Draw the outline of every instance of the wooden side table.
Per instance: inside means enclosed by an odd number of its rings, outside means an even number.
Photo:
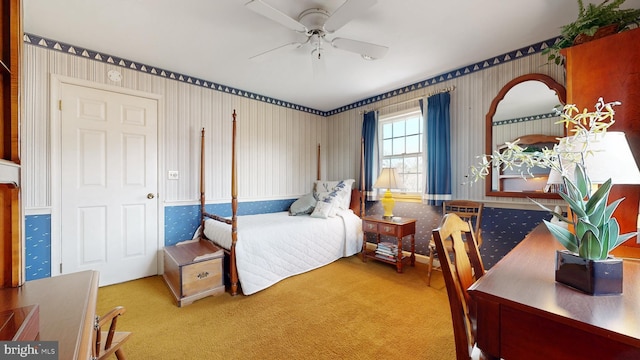
[[[363,231],[366,233],[376,233],[376,250],[380,243],[380,235],[387,235],[396,237],[398,250],[395,259],[390,259],[379,256],[375,250],[366,250],[367,241],[363,241],[363,247],[362,251],[364,263],[369,258],[395,265],[398,273],[403,273],[403,263],[410,261],[410,266],[415,266],[415,243],[416,219],[401,217],[395,217],[392,219],[385,219],[381,216],[365,216],[363,219]],[[411,236],[411,252],[410,256],[404,256],[402,249],[402,241],[405,236]]]
[[[209,296],[223,293],[225,289],[222,276],[223,252],[220,248],[205,240],[197,240],[193,241],[185,241],[172,246],[164,247],[164,272],[163,277],[174,297],[179,307],[190,304],[196,300]]]

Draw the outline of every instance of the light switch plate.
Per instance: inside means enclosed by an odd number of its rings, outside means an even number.
[[[178,180],[179,178],[179,172],[177,171],[168,171],[168,179],[171,180]]]

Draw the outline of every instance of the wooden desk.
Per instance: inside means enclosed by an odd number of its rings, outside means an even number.
[[[39,341],[58,341],[58,349],[59,359],[89,359],[91,355],[91,349],[92,333],[96,308],[98,285],[98,271],[84,271],[75,273],[27,282],[19,288],[8,288],[0,289],[0,311],[33,304],[39,304]]]
[[[555,282],[555,250],[563,248],[541,223],[515,248],[480,279],[469,288],[469,292],[477,304],[478,316],[477,339],[478,347],[491,357],[509,359],[640,359],[640,262],[624,259],[624,273],[623,294],[611,296],[590,296]]]

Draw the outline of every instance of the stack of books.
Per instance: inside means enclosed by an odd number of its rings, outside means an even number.
[[[377,247],[375,254],[376,257],[386,260],[391,261],[396,261],[396,257],[398,252],[397,244],[392,243],[388,242],[380,242]]]

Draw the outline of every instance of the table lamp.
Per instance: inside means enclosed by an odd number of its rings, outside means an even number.
[[[560,163],[564,173],[569,178],[573,178],[576,162],[583,162],[586,173],[593,184],[602,184],[611,178],[613,184],[640,184],[640,172],[634,158],[629,145],[623,132],[608,132],[591,136],[588,142],[583,139],[571,142],[558,151],[560,155]],[[552,169],[549,176],[548,184],[562,184],[562,178],[556,170]]]
[[[384,211],[383,219],[391,219],[393,216],[393,209],[395,205],[395,201],[392,196],[390,189],[398,189],[403,188],[403,184],[401,179],[396,169],[394,168],[383,168],[380,174],[373,187],[387,189],[382,199],[381,200]]]
[[[594,154],[585,156],[585,170],[593,184],[603,184],[607,179],[611,178],[613,184],[640,184],[640,172],[634,158],[629,145],[623,132],[606,132],[602,138],[598,141],[589,143],[589,148],[594,150]],[[640,233],[636,238],[636,242],[640,242]],[[640,220],[640,214],[636,217]]]
[[[566,147],[560,150],[560,163],[564,173],[568,178],[572,179],[577,162],[583,162],[586,173],[592,184],[592,193],[596,191],[598,186],[610,179],[612,184],[640,184],[640,172],[625,136],[624,132],[606,132],[590,136],[588,143],[583,139],[567,143]],[[556,170],[552,169],[549,176],[548,185],[563,184],[562,177]],[[640,230],[640,216],[638,216],[638,225]]]

